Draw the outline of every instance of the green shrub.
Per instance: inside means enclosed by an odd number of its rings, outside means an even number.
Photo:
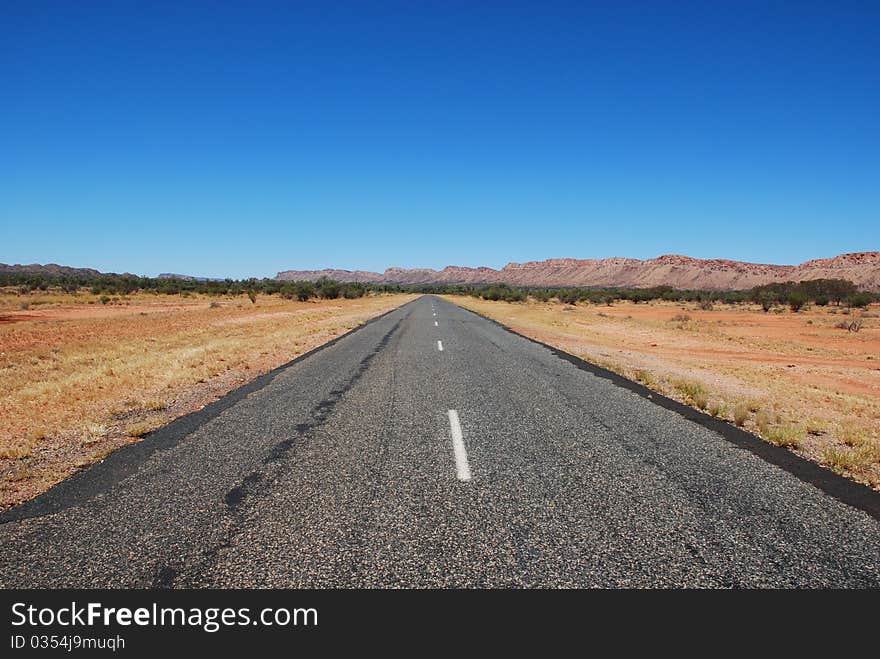
[[[325,277],[320,277],[316,283],[316,291],[319,298],[326,299],[335,299],[339,298],[342,292],[342,288],[339,282]]]
[[[846,302],[849,307],[856,308],[862,308],[868,306],[872,300],[872,296],[867,293],[857,293],[847,298]]]
[[[794,291],[788,295],[788,303],[791,310],[796,313],[802,308],[807,301],[807,297],[803,292],[799,291]]]
[[[306,281],[296,282],[294,287],[296,296],[299,301],[306,301],[315,296],[315,288],[312,282]]]

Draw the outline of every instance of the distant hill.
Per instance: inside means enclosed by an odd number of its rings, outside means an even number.
[[[176,279],[184,281],[199,281],[203,282],[212,281],[223,281],[223,279],[217,278],[212,278],[170,273],[162,273],[157,276],[158,279]]]
[[[860,252],[813,260],[797,265],[756,264],[722,259],[703,260],[679,255],[667,255],[645,260],[617,257],[601,259],[579,259],[565,258],[523,263],[510,263],[501,269],[448,266],[442,270],[389,268],[382,273],[334,269],[316,270],[290,270],[279,272],[275,278],[281,280],[316,280],[323,276],[342,282],[389,284],[472,284],[505,283],[513,286],[536,287],[612,287],[645,288],[662,285],[683,289],[720,290],[737,290],[777,282],[832,278],[850,280],[863,290],[880,292],[880,252]],[[77,268],[55,264],[0,264],[0,273],[30,273],[90,277],[106,274],[92,268]],[[195,281],[222,281],[218,279],[162,272],[158,277]]]
[[[53,264],[31,264],[23,265],[19,264],[11,265],[0,263],[0,273],[11,273],[57,275],[91,277],[105,275],[117,276],[119,273],[104,273],[98,270],[89,268],[77,268]],[[177,279],[187,281],[222,281],[222,279],[195,276],[171,273],[162,273],[156,278],[163,279]],[[123,276],[135,276],[125,272]]]
[[[275,278],[283,280],[315,280],[322,276],[345,282],[400,284],[471,284],[504,283],[515,286],[550,287],[582,286],[647,288],[662,285],[683,289],[722,290],[746,289],[769,283],[827,278],[848,279],[864,290],[880,291],[880,252],[861,252],[808,261],[799,265],[756,264],[722,259],[703,260],[679,255],[667,255],[645,260],[617,257],[601,259],[553,259],[523,263],[511,263],[498,270],[486,267],[473,268],[449,266],[441,270],[389,268],[382,273],[331,269],[298,271],[290,270],[279,272]]]
[[[81,276],[98,276],[102,274],[100,271],[88,268],[76,268],[54,264],[33,264],[23,265],[19,264],[11,265],[0,263],[0,273],[30,273],[50,275]]]

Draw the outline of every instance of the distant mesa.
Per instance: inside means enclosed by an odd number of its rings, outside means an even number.
[[[11,265],[0,263],[0,273],[38,274],[60,276],[96,277],[101,275],[120,276],[119,273],[102,272],[91,268],[78,268],[53,264],[28,264],[24,265],[20,264]],[[176,279],[188,281],[224,281],[220,279],[172,273],[162,273],[156,277],[160,279]],[[133,277],[138,276],[127,272],[120,275]]]
[[[665,255],[646,260],[618,257],[599,259],[558,258],[524,263],[509,263],[500,270],[484,267],[472,268],[449,265],[441,270],[388,268],[383,273],[334,269],[316,270],[290,270],[279,272],[275,278],[282,280],[315,280],[323,276],[339,281],[384,284],[478,284],[503,283],[514,286],[537,287],[614,287],[645,288],[666,285],[682,289],[721,290],[739,290],[776,282],[829,278],[848,279],[864,290],[880,291],[880,252],[861,252],[808,261],[799,265],[758,264],[722,259],[697,259],[681,255]]]
[[[382,272],[335,269],[313,270],[288,270],[277,273],[276,280],[316,280],[323,276],[341,282],[401,285],[434,284],[471,284],[476,285],[498,283],[524,287],[608,287],[647,288],[664,285],[682,289],[717,290],[742,290],[769,283],[815,279],[845,279],[853,282],[861,289],[880,293],[880,252],[860,252],[840,255],[832,258],[816,259],[797,265],[756,264],[724,259],[697,259],[686,256],[669,254],[646,260],[618,257],[599,259],[559,258],[521,263],[510,263],[498,270],[487,267],[472,268],[450,265],[440,270],[422,268],[410,269],[391,267]],[[108,274],[89,268],[77,268],[53,264],[8,265],[0,263],[0,273],[24,273],[92,277]],[[196,281],[223,281],[219,279],[163,272],[157,277]]]
[[[103,274],[97,270],[88,268],[76,268],[54,264],[32,264],[24,265],[20,264],[10,265],[0,263],[0,273],[29,273],[62,276],[86,276],[93,277]]]
[[[223,281],[223,279],[217,278],[213,278],[189,275],[172,273],[161,273],[156,277],[159,279],[175,279],[183,281],[198,281],[202,282],[213,281]]]

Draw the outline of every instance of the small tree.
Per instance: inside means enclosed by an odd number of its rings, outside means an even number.
[[[797,312],[803,307],[807,300],[805,294],[800,291],[793,291],[788,297],[788,303],[792,312]]]
[[[848,297],[846,301],[849,307],[860,308],[868,306],[871,302],[872,298],[870,294],[862,292],[856,293]]]
[[[253,304],[255,304],[257,299],[257,295],[256,291],[252,289],[247,289],[246,293],[248,297]]]
[[[326,277],[320,277],[316,284],[317,295],[323,299],[337,299],[340,295],[342,291],[339,283]]]
[[[297,282],[295,286],[296,294],[298,300],[303,302],[308,300],[315,295],[314,285],[308,281],[304,281],[300,282]]]

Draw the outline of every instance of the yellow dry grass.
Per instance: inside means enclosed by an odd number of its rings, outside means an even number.
[[[34,496],[83,466],[101,459],[114,449],[138,439],[176,417],[199,408],[245,382],[416,296],[398,295],[369,296],[362,299],[300,302],[262,295],[254,305],[246,297],[220,298],[138,295],[100,303],[98,297],[83,293],[76,295],[29,295],[26,310],[19,295],[0,295],[0,508]]]
[[[698,305],[661,302],[647,304],[617,303],[612,306],[529,302],[523,303],[491,302],[464,296],[447,296],[451,301],[494,319],[519,332],[643,383],[648,387],[742,427],[861,482],[880,489],[880,322],[876,306],[864,312],[818,306],[794,314],[788,310],[766,313],[754,306],[716,304],[713,310],[700,309]],[[863,316],[863,327],[857,334],[838,327],[841,321]]]

